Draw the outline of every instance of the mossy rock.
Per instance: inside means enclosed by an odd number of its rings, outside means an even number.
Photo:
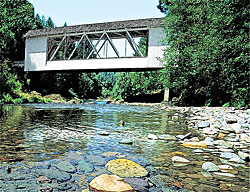
[[[105,166],[107,170],[120,177],[142,177],[148,175],[148,171],[140,165],[130,160],[124,159],[116,159],[108,162]]]

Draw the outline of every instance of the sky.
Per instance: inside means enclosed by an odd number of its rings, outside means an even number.
[[[44,15],[46,19],[49,17],[51,17],[57,27],[63,26],[65,22],[69,25],[74,25],[105,22],[126,20],[147,18],[164,17],[164,14],[159,11],[156,6],[158,5],[158,0],[91,0],[32,0],[28,0],[35,8],[35,12],[39,14],[40,16]]]

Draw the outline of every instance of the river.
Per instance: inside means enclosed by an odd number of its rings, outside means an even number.
[[[243,192],[242,186],[248,187],[246,175],[243,174],[236,178],[223,178],[207,177],[202,174],[201,166],[204,161],[203,155],[208,155],[214,162],[218,162],[218,157],[210,154],[206,152],[201,155],[192,152],[194,149],[184,147],[175,139],[158,139],[156,140],[148,139],[148,134],[153,134],[159,137],[162,135],[174,136],[187,134],[189,131],[186,124],[188,113],[178,113],[175,111],[167,111],[158,109],[154,107],[121,105],[113,104],[83,104],[79,105],[63,104],[27,104],[25,105],[2,105],[0,117],[0,159],[2,162],[0,166],[12,165],[20,162],[24,165],[29,165],[41,162],[47,162],[62,158],[65,154],[76,152],[86,155],[99,156],[104,152],[118,152],[126,157],[132,157],[142,162],[152,170],[150,177],[154,185],[150,191],[156,190],[159,191],[205,191],[209,189],[211,191],[221,191],[221,184],[238,186]],[[179,155],[192,160],[190,164],[186,165],[181,164],[179,165],[171,162],[171,156]],[[164,180],[165,179],[175,184],[176,188],[171,188]],[[192,132],[193,136],[201,137],[198,133]],[[121,144],[124,140],[132,142],[128,144]],[[0,181],[0,190],[5,191],[3,184],[2,189]],[[173,120],[173,116],[179,117]]]

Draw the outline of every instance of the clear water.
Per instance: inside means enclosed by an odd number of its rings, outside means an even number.
[[[200,186],[211,188],[220,191],[225,187],[232,191],[249,191],[249,167],[243,167],[236,168],[236,178],[226,178],[203,177],[201,166],[203,162],[203,156],[208,154],[210,161],[220,165],[219,157],[215,154],[208,152],[198,155],[192,152],[193,149],[186,148],[177,141],[149,140],[147,138],[149,133],[157,135],[167,134],[174,135],[185,134],[189,132],[185,123],[187,114],[178,113],[179,118],[177,122],[171,120],[176,111],[172,111],[168,112],[149,107],[131,106],[110,104],[106,105],[90,104],[79,105],[61,104],[30,104],[28,105],[2,105],[0,111],[0,161],[13,160],[17,160],[25,162],[32,162],[48,160],[58,158],[67,152],[72,151],[80,151],[99,155],[104,152],[109,151],[121,152],[129,156],[144,157],[155,169],[168,171],[172,173],[171,178],[184,184],[185,188],[191,191],[199,191]],[[191,164],[184,166],[176,166],[171,161],[171,157],[180,151],[187,159],[191,160]],[[118,143],[124,139],[129,139],[133,140],[133,145],[127,145]],[[107,131],[111,134],[107,136],[102,136],[97,133],[101,131]],[[121,120],[125,122],[124,126],[118,125]]]

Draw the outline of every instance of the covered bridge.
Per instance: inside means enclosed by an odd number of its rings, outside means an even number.
[[[79,25],[64,27],[59,27],[50,29],[32,30],[25,34],[26,41],[25,56],[25,71],[50,71],[73,70],[106,70],[110,71],[114,70],[145,69],[147,70],[163,68],[163,64],[160,62],[160,58],[163,57],[163,51],[165,48],[161,41],[165,35],[163,31],[163,18],[152,18],[146,19],[121,21]]]

